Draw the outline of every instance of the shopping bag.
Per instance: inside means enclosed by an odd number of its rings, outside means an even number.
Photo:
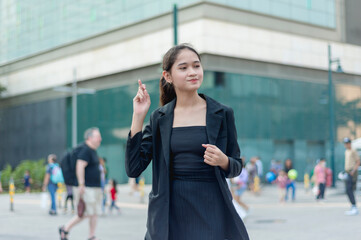
[[[317,196],[319,193],[319,188],[316,184],[312,189],[312,193],[315,195],[313,196]]]
[[[40,196],[40,207],[43,209],[47,209],[48,207],[49,195],[50,194],[46,192],[42,192]]]
[[[77,207],[77,211],[78,215],[80,218],[83,217],[86,207],[84,200],[81,198],[80,197]]]

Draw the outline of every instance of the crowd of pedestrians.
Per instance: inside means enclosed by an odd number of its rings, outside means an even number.
[[[108,182],[107,177],[107,172],[106,159],[98,157],[97,150],[100,145],[102,140],[100,132],[98,128],[90,128],[85,131],[84,136],[84,141],[71,152],[70,163],[74,159],[74,173],[75,181],[70,183],[65,179],[69,172],[62,171],[57,161],[57,156],[53,154],[48,155],[48,163],[46,167],[46,173],[44,177],[43,187],[43,191],[48,190],[51,200],[49,215],[58,215],[56,199],[56,194],[58,187],[65,185],[66,193],[64,208],[66,214],[70,200],[71,212],[75,215],[66,223],[59,227],[60,240],[67,240],[71,230],[75,226],[86,218],[89,219],[89,229],[88,240],[96,240],[95,234],[97,223],[97,216],[100,214],[106,215],[107,197],[109,195],[111,200],[108,212],[115,208],[120,212],[120,208],[116,205],[117,193],[116,181],[113,179]]]

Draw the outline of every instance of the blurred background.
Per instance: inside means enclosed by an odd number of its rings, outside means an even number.
[[[66,150],[83,141],[84,129],[95,126],[99,127],[104,140],[98,151],[99,156],[106,157],[109,168],[109,178],[116,178],[121,184],[128,181],[124,167],[124,152],[132,114],[132,100],[137,90],[137,79],[142,79],[147,85],[152,100],[151,111],[159,106],[159,81],[163,54],[176,43],[190,43],[200,52],[205,73],[204,82],[200,91],[234,109],[240,148],[247,161],[252,156],[259,156],[262,160],[264,169],[270,169],[271,160],[283,161],[290,157],[301,181],[303,174],[313,169],[316,159],[326,157],[328,165],[336,172],[342,171],[344,163],[344,149],[342,141],[344,137],[361,138],[361,20],[359,12],[361,1],[355,0],[177,0],[172,1],[162,0],[64,0],[60,1],[38,0],[29,1],[11,0],[0,0],[0,171],[8,164],[14,168],[22,161],[45,159],[48,154],[55,153],[60,157]],[[147,183],[151,183],[151,167],[143,174]]]

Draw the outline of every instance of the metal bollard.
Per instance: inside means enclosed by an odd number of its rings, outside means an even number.
[[[257,176],[255,176],[254,181],[254,192],[257,193],[260,191],[260,178]]]
[[[144,191],[145,181],[144,177],[142,177],[139,182],[139,186],[140,198],[140,202],[143,203],[144,203],[144,194],[145,196]]]
[[[15,187],[13,178],[11,177],[9,184],[9,188],[10,204],[10,211],[14,211],[14,201]]]
[[[57,191],[58,206],[60,210],[62,207],[62,194],[64,190],[64,188],[63,184],[59,182],[57,185],[58,186]]]
[[[304,187],[306,192],[308,192],[310,187],[310,179],[309,174],[305,173],[307,174],[304,174]]]

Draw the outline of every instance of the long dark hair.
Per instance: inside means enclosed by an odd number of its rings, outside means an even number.
[[[112,186],[115,190],[116,194],[117,192],[117,183],[115,179],[112,179]]]
[[[162,67],[163,71],[165,71],[170,72],[170,71],[178,56],[181,50],[186,49],[187,49],[193,52],[198,56],[200,62],[201,60],[200,56],[198,53],[191,45],[187,44],[182,44],[175,46],[168,50],[166,54],[164,55],[163,60]],[[171,101],[175,98],[176,98],[176,93],[173,84],[168,83],[162,75],[159,85],[160,89],[160,102],[161,106],[163,106]]]
[[[291,159],[289,158],[287,158],[284,163],[284,168],[286,172],[287,172],[292,169],[293,169],[293,163]],[[287,162],[290,162],[290,166],[287,165]]]

